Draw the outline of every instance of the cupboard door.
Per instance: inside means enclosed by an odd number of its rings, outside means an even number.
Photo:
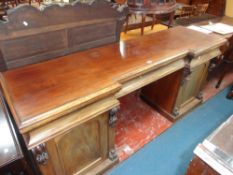
[[[183,85],[181,85],[176,102],[174,109],[177,110],[184,108],[190,103],[194,100],[198,98],[201,100],[202,96],[199,94],[202,92],[200,92],[203,85],[206,80],[208,68],[208,63],[204,63],[206,64],[202,64],[193,68],[192,68],[191,72],[192,72],[186,79],[186,80]]]
[[[46,143],[46,150],[48,153],[48,160],[46,164],[39,165],[43,175],[44,174],[50,174],[53,170],[53,174],[73,175],[74,174],[79,175],[87,173],[87,172],[100,164],[105,160],[108,159],[109,145],[109,131],[110,127],[108,125],[108,115],[107,113],[86,122],[75,127],[69,131],[62,135],[60,135],[51,140]]]
[[[106,157],[107,147],[107,134],[106,136],[107,130],[106,125],[102,118],[88,122],[76,127],[66,134],[56,138],[55,140],[57,147],[58,153],[63,165],[65,173],[67,175],[76,174],[74,173],[81,172],[77,174],[79,174],[83,171],[100,162]]]

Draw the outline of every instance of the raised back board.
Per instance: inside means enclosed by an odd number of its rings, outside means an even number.
[[[119,41],[121,29],[126,16],[128,12],[127,8],[117,6],[115,7],[109,2],[98,0],[90,4],[84,4],[76,1],[76,2],[62,6],[54,5],[47,6],[42,9],[38,9],[32,6],[26,5],[21,5],[14,9],[8,12],[8,21],[6,22],[0,21],[0,70],[1,71],[39,62],[65,55],[78,51],[87,49]]]

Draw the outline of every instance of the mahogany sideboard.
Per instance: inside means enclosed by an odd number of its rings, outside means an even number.
[[[89,49],[74,53],[68,52],[68,54],[63,56],[57,56],[57,58],[35,64],[27,65],[13,69],[4,71],[0,75],[1,85],[8,105],[14,119],[27,147],[33,154],[42,174],[47,175],[55,174],[59,175],[84,174],[100,174],[119,161],[116,152],[114,142],[114,125],[117,121],[117,112],[119,109],[119,98],[167,76],[173,76],[176,83],[168,82],[168,86],[175,88],[189,86],[186,79],[190,77],[191,68],[203,70],[201,65],[206,65],[210,59],[220,54],[219,47],[226,43],[225,39],[216,35],[208,35],[193,31],[184,27],[176,27],[171,29],[138,38],[133,40],[116,42],[95,48]],[[196,93],[200,90],[201,83],[193,85]],[[7,62],[9,57],[4,57],[3,61],[7,65],[15,66]],[[164,94],[163,100],[172,101],[168,95]],[[50,52],[47,50],[40,52],[44,61],[44,55]],[[7,37],[14,37],[14,31],[5,36]],[[79,35],[73,35],[71,39],[75,40],[79,38]],[[11,40],[5,39],[4,44],[11,43]],[[39,56],[33,57],[34,53],[29,58],[40,58]],[[21,61],[15,61],[20,65]],[[171,91],[171,93],[178,91]]]

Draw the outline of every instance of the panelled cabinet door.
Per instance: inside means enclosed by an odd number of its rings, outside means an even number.
[[[43,174],[51,174],[52,171],[54,174],[71,175],[75,174],[78,175],[84,174],[94,167],[95,167],[102,162],[107,159],[109,147],[108,149],[108,145],[109,139],[108,137],[109,133],[108,118],[108,114],[103,114],[98,117],[82,124],[77,126],[64,134],[60,135],[53,139],[47,142],[45,147],[49,157],[46,163],[40,164],[40,168]]]
[[[173,113],[176,113],[176,111],[178,116],[181,111],[185,111],[185,108],[187,108],[187,106],[193,103],[197,103],[197,99],[198,101],[202,100],[201,88],[202,88],[204,82],[205,82],[207,75],[208,67],[209,63],[204,63],[206,64],[202,64],[191,69],[191,73],[186,79],[186,80],[181,86],[179,90]]]

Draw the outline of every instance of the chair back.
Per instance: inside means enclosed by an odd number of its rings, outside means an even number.
[[[203,4],[197,4],[195,10],[195,16],[200,16],[206,13],[207,10],[209,6],[209,4],[207,3]]]
[[[181,9],[180,16],[181,18],[186,17],[190,17],[194,15],[195,7],[196,6],[191,5],[189,6],[183,6]]]

